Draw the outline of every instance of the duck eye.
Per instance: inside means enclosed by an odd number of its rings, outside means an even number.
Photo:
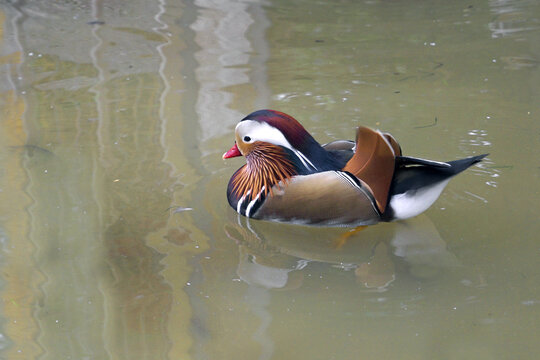
[[[248,136],[244,136],[243,140],[245,141],[243,142],[250,142],[251,140],[252,139]]]

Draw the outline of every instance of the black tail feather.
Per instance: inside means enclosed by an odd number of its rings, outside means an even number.
[[[450,178],[456,175],[482,160],[487,154],[475,156],[451,161],[445,163],[428,160],[414,158],[402,157],[397,161],[397,166],[390,191],[391,195],[399,194],[408,191],[422,188]]]
[[[479,162],[484,158],[490,154],[481,154],[483,155],[474,156],[458,160],[455,160],[447,162],[447,163],[451,165],[452,172],[457,175],[459,173],[465,170],[471,166]]]

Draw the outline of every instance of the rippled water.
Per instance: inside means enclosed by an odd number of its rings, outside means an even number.
[[[451,1],[223,1],[163,2],[0,2],[0,358],[13,359],[459,359],[530,359],[540,352],[537,336],[540,327],[539,206],[540,148],[540,5],[534,0]],[[372,226],[348,237],[347,229],[310,228],[240,219],[226,202],[225,189],[230,175],[243,164],[241,159],[222,160],[220,155],[234,143],[234,124],[246,114],[264,106],[294,114],[320,142],[354,137],[354,128],[361,124],[391,132],[400,141],[405,154],[444,161],[489,152],[487,160],[453,180],[429,212],[408,221]]]

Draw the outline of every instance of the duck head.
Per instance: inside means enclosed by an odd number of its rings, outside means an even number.
[[[329,167],[333,168],[332,160],[321,146],[305,129],[298,121],[291,116],[281,112],[273,110],[258,110],[248,115],[237,124],[235,131],[235,136],[236,142],[227,152],[222,155],[224,159],[240,156],[245,156],[248,161],[255,155],[260,155],[261,146],[265,150],[272,146],[281,148],[289,155],[290,159],[299,169],[301,173],[309,173],[328,169]]]

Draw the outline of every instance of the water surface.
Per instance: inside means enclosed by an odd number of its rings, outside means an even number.
[[[198,0],[194,2],[136,1],[121,4],[102,2],[1,2],[0,11],[0,358],[13,359],[303,359],[397,358],[402,359],[528,359],[540,352],[537,335],[540,328],[539,201],[540,7],[534,0],[493,1],[220,1]],[[453,180],[431,210],[409,221],[372,226],[344,240],[347,229],[315,228],[267,223],[239,218],[226,202],[225,191],[229,176],[243,163],[241,159],[222,160],[220,155],[232,145],[236,121],[263,106],[293,114],[321,142],[354,137],[354,128],[362,124],[393,133],[406,154],[445,161],[490,152],[487,160]]]

